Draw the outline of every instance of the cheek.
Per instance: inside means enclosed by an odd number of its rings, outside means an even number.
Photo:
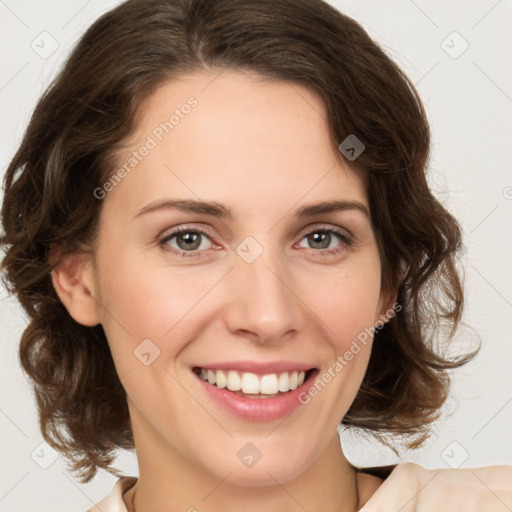
[[[373,255],[368,254],[368,258],[361,260],[361,264],[353,265],[337,273],[332,273],[329,277],[317,275],[317,286],[313,287],[310,280],[307,287],[310,291],[307,300],[314,305],[313,309],[318,312],[324,328],[324,344],[326,340],[330,348],[326,353],[328,364],[319,375],[315,388],[310,390],[312,396],[322,393],[322,401],[331,403],[332,409],[336,410],[335,418],[342,418],[356,395],[365,373],[371,352],[376,315],[379,311],[380,301],[380,271],[379,260]],[[317,347],[319,351],[326,350],[327,345]],[[310,400],[309,396],[305,395],[304,400]],[[323,392],[324,387],[328,389],[327,393]]]
[[[100,270],[102,322],[118,375],[129,397],[138,408],[152,414],[156,411],[162,411],[161,392],[176,404],[187,399],[182,388],[171,375],[178,354],[193,340],[198,315],[202,310],[201,299],[212,286],[216,276],[206,276],[192,279],[162,266],[157,267],[146,264],[138,258],[128,255],[117,256],[115,260],[103,257]],[[166,419],[171,422],[172,414]]]
[[[116,360],[128,359],[143,340],[151,339],[163,354],[169,356],[176,353],[185,345],[193,330],[194,317],[202,311],[203,304],[202,299],[222,276],[222,272],[212,269],[199,270],[192,275],[189,269],[171,269],[161,263],[151,265],[138,256],[128,253],[119,255],[114,259],[107,254],[101,257],[99,272],[100,312],[102,316],[102,324]]]
[[[379,312],[380,300],[380,267],[374,259],[368,258],[364,264],[344,269],[338,272],[331,272],[329,276],[317,275],[315,281],[311,277],[303,285],[302,290],[309,290],[303,293],[305,300],[312,308],[326,327],[326,334],[332,346],[336,347],[336,353],[344,352],[352,340],[357,338],[360,333],[366,332],[375,325],[376,316]]]

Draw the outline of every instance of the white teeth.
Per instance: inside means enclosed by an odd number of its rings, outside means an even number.
[[[298,373],[299,372],[295,371],[291,374],[290,379],[290,387],[293,391],[294,390],[298,387]]]
[[[261,393],[269,395],[273,394],[277,394],[279,390],[278,387],[278,380],[276,374],[268,374],[270,375],[265,375],[261,377],[259,384]]]
[[[215,379],[217,387],[221,388],[222,389],[226,387],[227,385],[227,379],[223,371],[217,370],[215,374]]]
[[[241,374],[237,371],[210,370],[201,369],[199,375],[202,380],[216,386],[221,389],[226,388],[232,392],[241,391],[245,394],[254,395],[275,395],[279,392],[286,392],[293,390],[302,385],[305,379],[305,371],[284,372],[279,374],[273,373],[260,376],[250,372],[245,372]]]
[[[243,374],[241,381],[241,388],[243,393],[254,394],[258,394],[260,391],[260,384],[259,379],[257,375],[252,373],[247,372]]]
[[[290,390],[290,380],[289,375],[286,371],[285,373],[283,373],[279,376],[278,385],[278,390],[282,392],[286,392],[286,391]]]
[[[241,388],[241,379],[237,371],[229,371],[227,377],[227,389],[231,391],[239,391]]]

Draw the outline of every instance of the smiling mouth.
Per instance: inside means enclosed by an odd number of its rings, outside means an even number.
[[[235,370],[206,369],[199,367],[194,367],[193,372],[202,380],[220,389],[224,389],[242,397],[249,398],[261,398],[261,399],[278,397],[296,389],[311,378],[318,371],[314,368],[306,371],[299,370],[287,372],[272,373],[260,375],[250,372],[240,372]]]

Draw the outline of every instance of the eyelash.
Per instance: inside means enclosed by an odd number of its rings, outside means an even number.
[[[323,228],[315,228],[303,234],[300,240],[301,241],[308,236],[314,233],[322,232],[332,234],[339,238],[340,243],[335,249],[318,249],[310,248],[308,249],[314,251],[319,255],[323,257],[332,255],[348,249],[353,245],[354,240],[350,235],[331,227],[327,227]],[[181,233],[197,233],[210,239],[214,245],[215,242],[212,239],[211,235],[201,228],[193,228],[181,227],[159,239],[159,246],[167,246],[163,249],[170,252],[173,254],[184,257],[200,257],[205,250],[201,251],[196,250],[192,251],[177,250],[165,245],[177,235]]]

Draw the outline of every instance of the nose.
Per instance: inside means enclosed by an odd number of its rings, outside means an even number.
[[[275,344],[299,331],[303,326],[304,319],[302,305],[299,297],[294,290],[295,284],[290,267],[285,265],[280,259],[269,251],[265,251],[256,261],[249,263],[238,257],[235,265],[235,269],[230,273],[228,287],[228,299],[224,317],[228,328],[232,333],[267,344]]]

